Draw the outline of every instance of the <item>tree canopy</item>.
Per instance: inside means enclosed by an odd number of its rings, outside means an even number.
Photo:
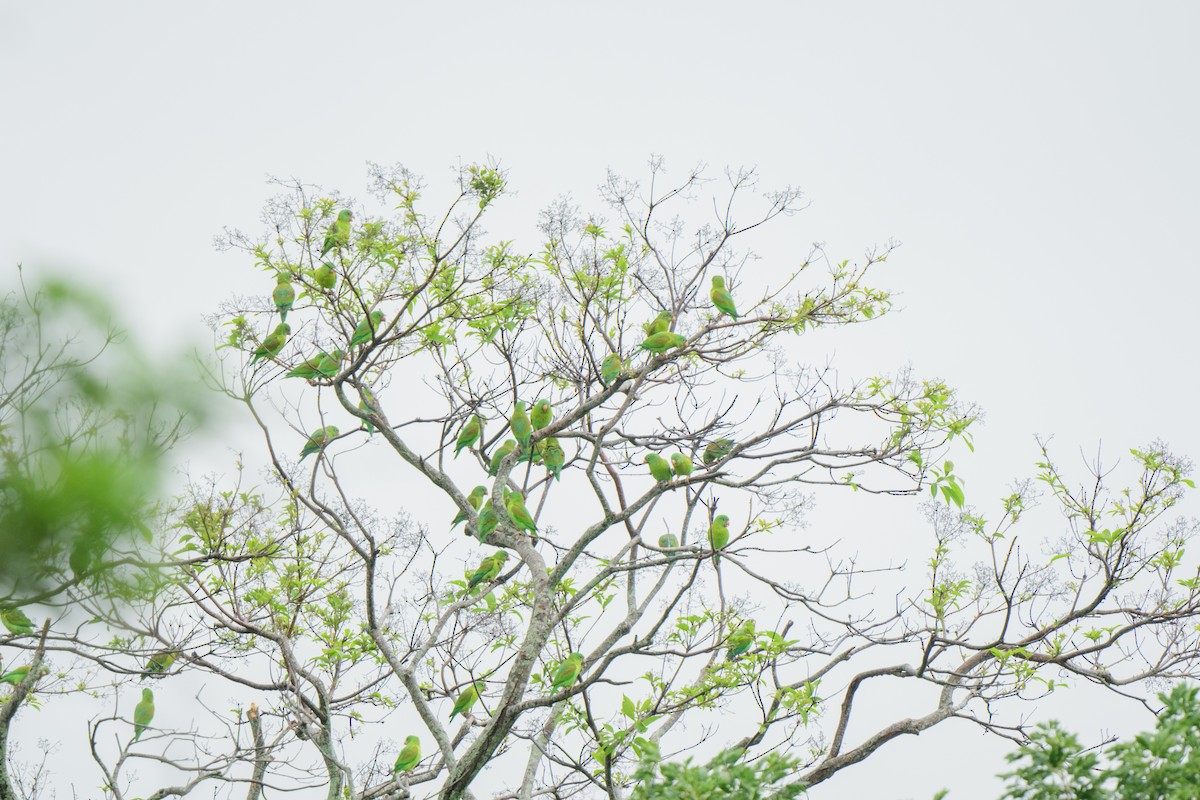
[[[754,237],[800,209],[798,190],[761,191],[753,171],[730,171],[714,182],[697,170],[673,182],[657,159],[641,183],[609,174],[593,213],[562,200],[542,213],[536,249],[486,234],[481,222],[506,191],[508,176],[495,165],[463,166],[445,204],[435,208],[421,179],[403,169],[372,168],[372,207],[295,182],[265,207],[265,233],[227,232],[223,245],[248,259],[245,289],[214,317],[219,359],[208,377],[257,426],[265,468],[195,479],[143,547],[157,577],[115,602],[87,580],[63,590],[90,625],[10,633],[0,647],[61,651],[75,674],[131,676],[156,689],[149,711],[115,678],[122,711],[92,720],[90,748],[111,798],[181,796],[219,782],[226,797],[288,789],[328,797],[664,797],[680,781],[774,784],[771,796],[792,797],[865,760],[890,741],[953,720],[1019,739],[1021,703],[1077,678],[1111,687],[1196,673],[1197,579],[1180,577],[1194,525],[1162,520],[1189,485],[1190,465],[1159,443],[1133,450],[1129,481],[1099,466],[1081,489],[1044,446],[1036,480],[1067,523],[1049,556],[1024,546],[1023,517],[1036,494],[1030,480],[980,509],[968,504],[950,454],[969,451],[978,411],[943,381],[907,369],[846,379],[826,363],[810,363],[801,344],[816,331],[870,322],[891,311],[891,297],[872,283],[892,247],[840,260],[815,247],[783,267],[756,259]],[[879,565],[859,566],[858,545],[808,538],[799,527],[815,491],[883,495],[932,494],[928,567],[895,598],[864,592]],[[231,712],[191,702],[198,719],[182,727],[162,722],[164,690],[184,672],[238,700]],[[925,705],[922,714],[885,719],[856,700],[869,681]],[[172,780],[148,787],[131,764],[170,764]]]

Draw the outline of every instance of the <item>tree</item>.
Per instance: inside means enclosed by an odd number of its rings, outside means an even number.
[[[1039,725],[1027,742],[1006,758],[1018,767],[1002,776],[1009,780],[1002,800],[1184,800],[1195,797],[1200,787],[1200,690],[1194,685],[1181,684],[1157,696],[1164,706],[1159,713],[1154,731],[1140,734],[1132,739],[1111,744],[1101,756],[1082,747],[1076,735],[1068,732],[1057,721]]]
[[[104,671],[160,677],[186,669],[254,705],[252,737],[248,712],[207,712],[187,731],[163,727],[131,749],[94,748],[115,798],[129,793],[112,766],[135,752],[170,759],[171,741],[208,742],[209,761],[171,762],[194,781],[225,780],[227,792],[310,788],[327,798],[605,796],[650,798],[660,775],[702,777],[692,764],[717,764],[786,798],[864,760],[888,742],[956,718],[1019,739],[1009,701],[1057,689],[1064,674],[1114,687],[1196,670],[1197,585],[1177,578],[1191,525],[1155,525],[1189,486],[1189,465],[1157,444],[1133,452],[1137,473],[1126,487],[1101,465],[1085,491],[1073,490],[1044,447],[1039,479],[1067,516],[1069,535],[1050,559],[1017,545],[1032,483],[1003,498],[996,521],[967,505],[948,448],[969,445],[977,412],[943,382],[905,370],[843,382],[830,367],[805,364],[794,348],[815,330],[868,322],[890,311],[889,295],[867,282],[892,249],[870,251],[860,262],[830,260],[816,247],[793,272],[755,269],[753,237],[798,209],[798,191],[759,192],[752,172],[731,171],[714,198],[700,170],[671,185],[657,160],[644,186],[610,175],[602,188],[607,218],[558,202],[541,216],[541,247],[531,252],[486,236],[480,222],[507,187],[496,166],[464,166],[442,213],[428,214],[423,184],[408,171],[373,169],[373,193],[390,217],[297,183],[267,206],[268,235],[227,234],[227,246],[254,259],[253,297],[232,301],[216,321],[223,362],[211,378],[259,426],[267,475],[196,480],[155,542],[165,574],[132,609],[82,599],[79,607],[119,638],[48,635]],[[818,542],[797,542],[795,525],[816,490],[888,495],[933,492],[929,570],[893,604],[856,588],[879,572]],[[927,704],[926,714],[880,722],[857,700],[869,683]],[[178,656],[164,671],[145,666],[160,651]],[[967,575],[957,565],[975,557],[987,565]],[[782,763],[799,765],[781,782],[772,770]]]
[[[813,328],[862,322],[888,310],[887,294],[868,286],[864,277],[888,252],[872,254],[861,265],[827,264],[825,284],[799,288],[823,260],[818,252],[773,288],[740,278],[749,255],[735,245],[760,226],[792,212],[800,194],[790,189],[763,195],[762,207],[742,224],[738,205],[755,184],[751,173],[732,173],[722,214],[691,238],[661,218],[702,185],[698,172],[666,191],[658,167],[644,205],[637,186],[611,176],[604,191],[617,219],[583,218],[563,204],[543,217],[544,247],[534,255],[519,255],[510,243],[482,244],[477,222],[506,185],[500,171],[468,167],[448,212],[433,221],[423,215],[418,182],[406,172],[376,174],[376,190],[403,209],[399,221],[365,221],[339,246],[326,249],[339,204],[297,188],[276,206],[270,241],[233,237],[269,275],[285,274],[305,288],[288,319],[307,316],[306,334],[226,388],[261,422],[279,480],[297,505],[293,523],[320,556],[307,559],[303,587],[327,587],[319,601],[343,612],[317,619],[301,594],[272,593],[256,583],[229,582],[222,609],[281,661],[312,741],[326,766],[330,798],[351,778],[332,750],[336,717],[363,703],[365,690],[399,682],[436,747],[435,761],[411,780],[437,780],[445,797],[458,797],[503,750],[525,749],[513,790],[526,797],[551,787],[619,790],[638,752],[667,735],[687,711],[708,709],[803,660],[801,644],[763,623],[752,655],[726,662],[726,641],[750,610],[721,592],[725,569],[754,578],[790,605],[812,602],[785,574],[755,574],[744,559],[749,552],[794,549],[773,536],[802,502],[801,490],[827,483],[870,491],[914,491],[946,442],[965,435],[972,418],[944,384],[903,374],[839,388],[815,371],[783,369],[778,341]],[[341,448],[377,427],[392,457],[416,472],[479,532],[479,519],[465,498],[505,439],[511,417],[513,450],[497,462],[487,507],[501,522],[482,548],[422,530],[402,538],[361,514],[340,476]],[[290,388],[283,376],[316,355],[345,351],[335,373],[310,378],[300,430],[346,431],[323,439],[311,472],[297,470],[263,409],[269,391]],[[756,746],[772,732],[800,728],[818,698],[804,669],[766,690],[762,716],[742,746]],[[641,464],[647,455],[682,453],[702,461],[706,446],[729,437],[728,452],[691,474],[652,479]],[[457,732],[442,723],[444,701],[482,677],[485,712]],[[516,562],[475,592],[442,565],[455,557],[469,567],[498,548]],[[271,311],[260,305],[230,309],[231,345],[252,350]],[[400,576],[423,576],[413,619],[391,620],[386,598]],[[719,565],[706,536],[719,504],[737,516]],[[551,688],[545,678],[574,650],[585,656],[579,685]],[[716,309],[708,285],[714,275],[725,276],[742,316]],[[479,416],[485,433],[457,462],[449,457],[460,430]],[[537,531],[517,529],[505,492],[521,493],[537,520]],[[565,451],[561,480],[553,482],[539,461],[552,440]],[[319,246],[334,254],[335,290],[318,287]],[[522,406],[551,402],[553,421],[532,431]],[[766,397],[752,405],[734,393],[753,381],[769,381]],[[234,614],[237,597],[264,591],[262,612]],[[569,521],[553,518],[555,492],[575,497]],[[600,365],[615,354],[625,368],[605,386]],[[306,661],[298,655],[309,638],[323,641],[325,652]],[[681,545],[668,551],[654,545],[664,527],[675,533]],[[860,418],[859,431],[837,431],[838,417]],[[359,408],[362,387],[379,399],[376,410]],[[701,587],[717,586],[714,603],[698,602]],[[665,331],[642,327],[664,313]],[[428,396],[414,384],[431,374]],[[262,565],[281,583],[282,566]],[[639,691],[615,691],[640,677]],[[941,484],[957,492],[951,472]]]

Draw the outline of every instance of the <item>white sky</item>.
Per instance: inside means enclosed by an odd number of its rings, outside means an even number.
[[[905,243],[886,268],[885,285],[901,293],[899,316],[844,334],[836,355],[843,370],[912,363],[921,374],[941,375],[989,413],[973,458],[958,460],[980,502],[1003,493],[1010,478],[1032,473],[1033,433],[1054,434],[1059,458],[1073,468],[1101,442],[1111,457],[1159,436],[1187,455],[1200,452],[1194,344],[1199,278],[1194,233],[1200,214],[1200,119],[1196,97],[1200,7],[1193,3],[768,3],[442,4],[261,2],[249,4],[18,3],[0,0],[0,263],[5,287],[17,261],[31,270],[70,270],[108,288],[146,336],[171,348],[178,340],[209,341],[200,319],[234,291],[251,291],[244,262],[212,250],[211,239],[226,225],[256,232],[268,175],[290,176],[365,196],[365,161],[404,163],[437,184],[458,160],[500,158],[516,191],[487,226],[494,235],[529,243],[536,211],[561,192],[588,206],[607,166],[637,178],[651,152],[682,170],[694,163],[758,165],[765,183],[803,186],[813,206],[777,228],[771,255],[790,265],[818,240],[840,259],[893,237]],[[1002,748],[963,726],[891,745],[865,766],[814,791],[817,800],[868,791],[880,798],[924,798],[944,785],[958,798],[982,797],[979,779],[1002,769]],[[1077,728],[1106,723],[1093,707]],[[896,774],[917,773],[898,789]]]

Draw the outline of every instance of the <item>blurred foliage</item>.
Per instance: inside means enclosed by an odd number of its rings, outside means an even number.
[[[120,595],[132,572],[126,567],[143,567],[122,548],[137,537],[150,538],[149,524],[167,468],[166,455],[200,416],[194,368],[189,379],[181,368],[185,359],[150,359],[114,324],[114,315],[107,303],[75,282],[53,279],[32,287],[22,277],[19,288],[0,297],[0,597],[8,605],[49,598],[70,581],[92,581],[109,593]]]

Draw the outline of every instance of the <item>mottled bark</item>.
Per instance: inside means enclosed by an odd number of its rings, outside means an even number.
[[[38,644],[26,676],[15,688],[13,693],[0,708],[0,800],[17,800],[17,796],[13,788],[8,769],[8,746],[11,724],[19,708],[43,674],[42,667],[47,637],[51,620],[46,620],[43,625]]]
[[[255,756],[250,788],[246,800],[260,800],[262,792],[262,782],[265,776],[268,763],[265,741],[262,730],[261,721],[257,706],[252,703],[247,715],[253,737]]]

